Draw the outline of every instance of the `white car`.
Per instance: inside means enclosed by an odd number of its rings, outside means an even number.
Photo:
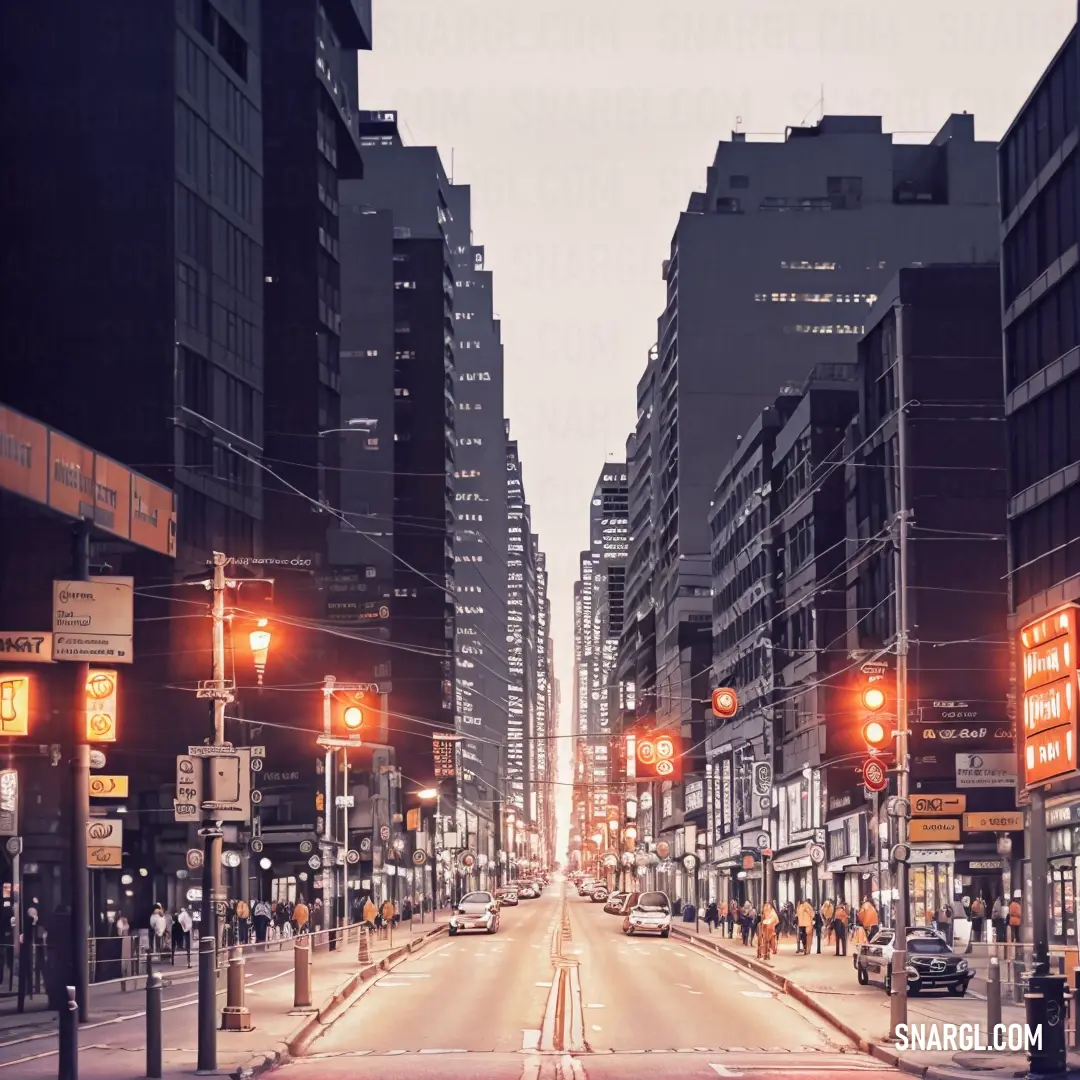
[[[489,934],[496,934],[500,924],[498,903],[491,892],[479,891],[466,894],[459,902],[449,922],[449,936],[456,936],[458,932],[466,930],[482,930]]]
[[[666,893],[660,892],[643,892],[638,896],[636,901],[629,909],[623,920],[623,933],[630,935],[641,933],[657,933],[663,938],[669,937],[672,923],[671,903]]]

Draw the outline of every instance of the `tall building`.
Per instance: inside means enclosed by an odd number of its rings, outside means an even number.
[[[261,67],[253,69],[264,88],[266,182],[261,203],[267,246],[263,265],[251,269],[264,280],[266,301],[266,446],[280,480],[267,487],[270,527],[264,535],[266,551],[282,557],[305,552],[321,567],[325,562],[327,532],[338,523],[326,515],[303,510],[304,497],[334,508],[340,508],[341,440],[325,435],[341,429],[341,285],[340,184],[363,176],[356,100],[358,50],[372,48],[371,3],[263,0],[264,35]],[[318,616],[323,600],[308,580],[289,592],[295,611]],[[243,252],[226,247],[228,259],[242,261]]]
[[[782,143],[754,143],[738,132],[719,146],[703,190],[692,195],[672,238],[670,255],[663,265],[668,301],[659,321],[657,352],[639,386],[634,456],[647,463],[651,478],[647,527],[642,498],[634,501],[644,527],[631,529],[630,558],[636,639],[650,638],[640,586],[648,579],[655,621],[655,715],[659,724],[683,729],[689,745],[698,745],[697,732],[712,725],[706,698],[692,684],[711,667],[711,656],[699,665],[694,656],[710,652],[711,596],[709,506],[719,474],[738,447],[736,441],[783,385],[799,386],[814,365],[850,360],[852,346],[864,332],[869,308],[898,268],[918,263],[994,262],[997,226],[994,145],[974,140],[974,117],[954,114],[928,145],[900,145],[883,129],[880,117],[827,116],[811,127],[790,127]],[[683,825],[677,794],[672,793],[670,829]],[[689,783],[696,784],[705,763],[703,755],[690,761]],[[631,488],[644,494],[642,480],[631,462]],[[622,661],[629,663],[630,637],[626,637]]]
[[[361,245],[366,237],[389,262],[389,271],[361,248],[346,253],[347,266],[356,265],[355,325],[346,330],[357,335],[358,355],[349,357],[350,400],[360,415],[344,417],[335,440],[357,469],[373,471],[354,480],[357,503],[343,506],[348,524],[335,521],[336,545],[367,551],[374,580],[389,585],[386,617],[372,620],[385,626],[387,644],[374,654],[392,687],[391,708],[396,718],[399,764],[413,775],[431,775],[430,724],[451,727],[454,722],[455,569],[454,528],[456,469],[455,426],[454,271],[451,242],[450,185],[434,147],[405,147],[399,138],[395,112],[361,113],[356,127],[365,157],[364,178],[340,182],[339,195],[347,230]],[[391,484],[364,459],[392,455]],[[369,266],[377,284],[365,285],[359,268]],[[392,413],[384,394],[392,390]],[[467,221],[461,242],[468,243]]]
[[[505,469],[507,492],[508,577],[506,631],[508,671],[505,787],[508,809],[519,818],[524,818],[526,811],[526,657],[528,645],[527,574],[530,530],[526,518],[526,508],[521,463],[516,440],[510,439],[510,425],[508,419],[505,423]]]
[[[148,463],[142,471],[177,491],[179,566],[192,571],[216,548],[241,556],[254,555],[263,514],[260,471],[245,458],[259,458],[263,443],[263,45],[259,6],[227,1],[157,5],[81,4],[62,0],[48,20],[25,5],[5,5],[0,17],[0,38],[21,46],[4,50],[6,85],[19,106],[4,121],[8,150],[6,255],[21,271],[8,277],[0,307],[7,357],[0,373],[0,398],[121,462]],[[41,82],[38,57],[53,56],[63,75]]]
[[[1002,242],[1002,285],[1006,430],[1011,454],[1008,477],[1008,519],[1010,638],[1014,645],[1013,690],[1016,721],[1033,719],[1017,768],[1019,792],[1032,783],[1046,794],[1047,841],[1050,854],[1050,942],[1074,941],[1076,929],[1067,899],[1076,892],[1076,871],[1069,853],[1075,824],[1080,822],[1080,777],[1077,773],[1075,708],[1057,713],[1063,723],[1046,723],[1045,706],[1076,692],[1075,661],[1061,670],[1061,679],[1040,686],[1037,678],[1024,683],[1025,659],[1020,630],[1080,598],[1080,367],[1078,363],[1080,287],[1074,252],[1078,237],[1076,135],[1080,117],[1078,78],[1080,35],[1074,26],[1003,139],[999,151]],[[1056,627],[1076,625],[1076,608],[1064,607]],[[1024,880],[1025,900],[1031,896],[1030,881]],[[1030,926],[1030,908],[1023,921]]]

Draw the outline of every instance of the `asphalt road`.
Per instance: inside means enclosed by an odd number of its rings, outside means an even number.
[[[500,934],[468,936],[439,942],[370,984],[310,1048],[309,1057],[292,1062],[278,1073],[283,1080],[701,1080],[719,1076],[754,1077],[781,1070],[786,1080],[835,1076],[898,1078],[898,1074],[863,1055],[794,1001],[727,964],[669,940],[624,937],[620,920],[568,890],[569,937],[558,933],[563,912],[559,885],[553,885],[542,898],[504,911]],[[560,995],[558,965],[572,968]],[[560,959],[553,960],[553,933]]]

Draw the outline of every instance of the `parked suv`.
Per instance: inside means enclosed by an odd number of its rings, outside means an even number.
[[[914,929],[909,931],[906,941],[907,954],[907,987],[909,995],[923,990],[944,989],[955,996],[963,996],[975,973],[964,958],[955,954],[941,935],[929,929]],[[896,941],[895,930],[880,930],[871,941],[859,947],[853,960],[859,985],[867,985],[872,979],[881,981],[887,994],[892,992],[892,959]]]

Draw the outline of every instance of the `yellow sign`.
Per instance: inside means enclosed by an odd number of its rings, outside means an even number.
[[[914,819],[909,824],[909,839],[913,842],[959,842],[961,838],[960,821],[955,819]]]
[[[87,867],[91,869],[100,868],[118,867],[122,865],[122,847],[103,847],[89,846],[87,850]]]
[[[117,738],[117,685],[118,673],[114,670],[91,669],[88,675],[85,694],[86,710],[86,738],[89,743],[106,742],[115,742]]]
[[[919,795],[911,797],[911,812],[914,817],[930,817],[942,815],[956,815],[963,814],[966,809],[966,795],[954,794],[942,794],[938,795]]]
[[[421,827],[421,818],[419,808],[416,808],[407,810],[407,831],[419,831]]]
[[[0,734],[10,736],[24,736],[28,735],[29,717],[29,676],[16,675],[0,679]]]
[[[1024,828],[1024,815],[1022,811],[1002,811],[998,812],[966,813],[963,818],[963,828],[967,831],[1002,832],[1022,832]]]
[[[91,775],[89,785],[89,793],[91,797],[120,799],[129,797],[129,776]]]

